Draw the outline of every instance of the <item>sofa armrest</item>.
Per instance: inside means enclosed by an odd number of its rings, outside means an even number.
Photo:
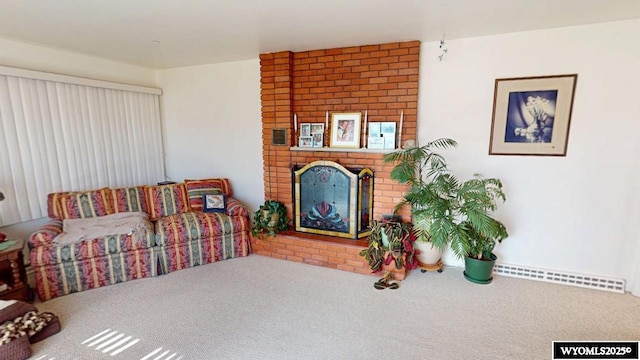
[[[41,246],[50,245],[53,241],[56,236],[63,232],[63,220],[51,220],[50,222],[40,228],[30,236],[28,241],[28,245],[30,249]]]
[[[230,216],[240,216],[249,217],[249,213],[246,207],[239,201],[231,197],[227,197],[227,214]]]

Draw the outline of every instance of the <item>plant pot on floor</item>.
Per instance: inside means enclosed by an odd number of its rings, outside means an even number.
[[[287,216],[287,210],[284,204],[278,201],[272,200],[267,200],[254,214],[252,229],[252,235],[260,238],[261,239],[265,237],[274,237],[279,232],[287,230],[289,219]]]
[[[492,252],[489,259],[479,259],[471,257],[465,257],[465,268],[464,275],[466,279],[472,282],[479,284],[488,284],[492,281],[493,277],[492,277],[494,265],[497,258],[498,257],[494,254]]]
[[[417,241],[413,243],[415,249],[419,250],[419,253],[416,255],[418,260],[421,267],[435,266],[439,263],[442,257],[443,252],[439,249],[433,246],[432,242],[421,241]]]
[[[279,214],[277,213],[270,214],[269,210],[262,210],[263,218],[263,222],[267,223],[267,227],[271,228],[275,228],[279,221]]]

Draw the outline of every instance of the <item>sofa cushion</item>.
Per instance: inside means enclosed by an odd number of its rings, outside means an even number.
[[[137,186],[133,187],[111,189],[112,202],[114,213],[128,212],[143,212],[148,213],[147,203],[144,190],[145,186]]]
[[[204,239],[219,236],[223,234],[231,234],[250,230],[248,218],[243,216],[231,216],[221,213],[206,213],[193,211],[161,218],[156,221],[156,244],[163,245],[185,242],[191,240]]]
[[[38,247],[33,247],[30,252],[30,258],[32,266],[39,266],[47,264],[58,264],[64,262],[95,258],[111,254],[118,254],[139,249],[149,248],[155,246],[155,235],[153,231],[153,225],[148,221],[145,231],[143,235],[127,234],[112,235],[83,241],[75,243],[63,245],[58,245],[51,243],[43,246],[39,241],[39,237],[32,235],[30,242],[30,246],[35,245]]]
[[[169,273],[178,270],[232,258],[240,257],[249,255],[250,251],[249,231],[230,234],[227,234],[214,238],[201,239],[178,243],[160,247],[160,260],[161,268],[163,273]]]
[[[48,211],[49,217],[56,219],[68,219],[87,218],[108,215],[113,213],[110,188],[101,188],[101,189],[78,192],[64,192],[48,194]]]
[[[184,184],[168,184],[170,185],[146,186],[145,188],[145,192],[149,215],[151,220],[155,220],[162,217],[183,213],[189,211],[188,205],[186,188]]]
[[[227,195],[222,193],[218,194],[209,194],[203,195],[203,206],[202,211],[207,212],[216,212],[227,213]]]
[[[203,205],[202,200],[204,194],[213,194],[222,193],[228,196],[232,196],[231,186],[229,180],[225,178],[212,178],[210,179],[206,179],[196,180],[186,179],[185,184],[188,193],[189,205],[192,210],[203,210]]]
[[[105,256],[50,265],[34,266],[36,288],[39,299],[45,301],[55,297],[135,279],[157,276],[157,267],[158,253],[157,246],[126,252],[111,254]]]

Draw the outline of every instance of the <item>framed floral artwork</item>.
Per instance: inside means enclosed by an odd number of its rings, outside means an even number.
[[[361,117],[362,113],[333,113],[331,116],[331,128],[330,147],[347,148],[360,148]]]
[[[525,155],[566,156],[570,122],[577,79],[577,74],[495,79],[492,125],[489,151],[489,155]]]

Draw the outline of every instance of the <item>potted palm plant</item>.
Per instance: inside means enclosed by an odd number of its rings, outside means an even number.
[[[448,230],[455,225],[454,199],[451,195],[457,185],[457,180],[449,173],[446,162],[443,156],[436,152],[437,148],[442,150],[458,146],[454,139],[442,138],[430,142],[421,147],[415,147],[401,150],[384,155],[383,161],[389,163],[396,163],[390,174],[391,179],[410,186],[403,200],[396,207],[396,211],[407,204],[412,207],[413,223],[413,229],[416,239],[415,245],[418,250],[418,258],[420,265],[423,269],[436,269],[440,272],[442,267],[441,258],[450,241]]]
[[[252,235],[262,239],[265,235],[271,237],[275,236],[277,232],[288,230],[289,226],[289,219],[287,215],[287,210],[284,204],[281,202],[273,200],[268,200],[254,213],[252,229]]]
[[[492,178],[484,178],[477,174],[471,179],[461,183],[449,170],[445,158],[433,150],[438,149],[446,149],[458,145],[453,139],[441,138],[420,147],[406,149],[385,155],[384,161],[397,163],[391,173],[391,178],[401,183],[409,185],[409,189],[405,195],[403,201],[396,206],[396,210],[407,204],[412,205],[413,228],[416,238],[416,247],[419,252],[417,256],[421,267],[429,269],[442,267],[440,259],[444,250],[450,245],[454,254],[460,258],[465,258],[465,276],[468,280],[478,283],[489,283],[496,256],[492,252],[496,244],[508,236],[505,226],[491,215],[496,210],[498,201],[506,201],[500,180]],[[432,266],[436,260],[438,266]]]
[[[496,210],[498,201],[505,201],[506,197],[502,189],[503,185],[499,179],[491,178],[484,178],[476,173],[473,178],[459,185],[454,193],[455,213],[458,219],[456,226],[452,228],[449,235],[451,240],[451,249],[456,256],[465,258],[465,270],[464,275],[466,279],[474,283],[487,284],[491,282],[493,269],[497,257],[493,252],[494,246],[508,236],[507,230],[503,223],[493,217],[492,212]]]
[[[415,269],[418,265],[413,245],[415,238],[411,229],[411,224],[392,221],[374,221],[371,230],[368,240],[368,246],[361,251],[359,255],[364,257],[367,261],[373,273],[382,273],[383,277],[374,284],[375,289],[383,289],[388,287],[394,289],[398,288],[398,283],[390,283],[391,280],[403,280],[406,276],[407,270]]]

